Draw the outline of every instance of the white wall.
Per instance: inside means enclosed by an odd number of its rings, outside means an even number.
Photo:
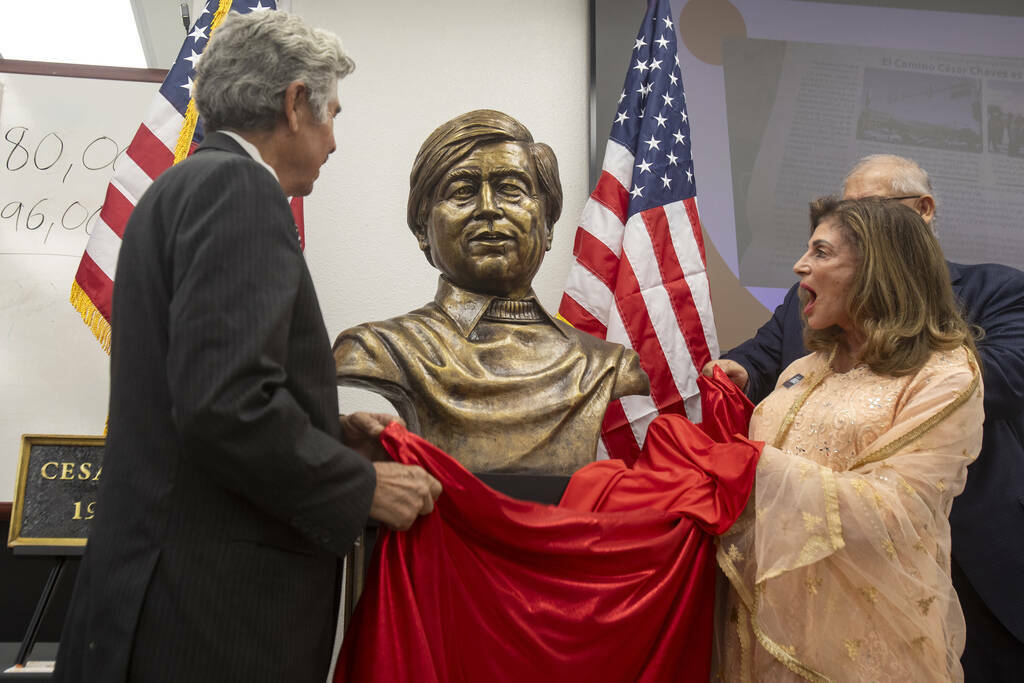
[[[528,126],[537,140],[549,143],[558,155],[565,198],[563,216],[556,228],[554,245],[534,285],[544,304],[554,311],[568,270],[575,224],[589,190],[587,186],[587,0],[521,0],[511,3],[488,0],[394,0],[383,11],[381,3],[294,0],[291,8],[311,23],[338,32],[358,64],[356,72],[342,83],[342,114],[337,121],[338,150],[325,167],[306,206],[307,254],[331,337],[355,323],[397,315],[427,302],[433,295],[437,274],[424,260],[405,222],[409,168],[422,140],[439,124],[466,110],[486,107],[504,110]],[[15,358],[8,342],[12,330],[0,330],[0,373],[13,380],[13,365],[22,365],[17,382],[1,382],[0,407],[6,418],[0,434],[0,500],[12,500],[21,433],[101,434],[106,413],[107,359],[66,300],[74,268],[70,267],[67,282],[19,276],[30,288],[19,293],[8,291],[10,301],[39,300],[35,316],[44,316],[63,332],[38,341],[37,351],[23,359]],[[385,404],[345,394],[343,409],[382,408]]]

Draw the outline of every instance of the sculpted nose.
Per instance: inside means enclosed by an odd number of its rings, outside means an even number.
[[[483,182],[480,188],[474,213],[475,217],[483,219],[494,219],[501,216],[501,209],[495,200],[494,193],[489,183]]]

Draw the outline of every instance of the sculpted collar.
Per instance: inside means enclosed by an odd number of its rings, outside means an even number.
[[[460,333],[467,338],[481,320],[527,324],[545,323],[551,325],[564,335],[564,331],[554,322],[554,318],[541,306],[532,290],[527,297],[521,300],[512,300],[468,291],[457,286],[441,275],[434,301],[452,320]]]

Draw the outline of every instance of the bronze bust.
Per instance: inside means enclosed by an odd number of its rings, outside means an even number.
[[[390,320],[362,324],[339,334],[334,346],[338,384],[367,388],[388,398],[412,430],[440,447],[473,471],[530,472],[568,474],[594,459],[602,418],[609,400],[650,391],[636,352],[578,331],[544,311],[530,285],[551,243],[553,227],[561,212],[562,194],[555,155],[548,145],[537,143],[522,124],[500,111],[476,110],[457,117],[437,128],[424,142],[413,164],[407,221],[429,263],[441,271],[435,300],[416,310]]]

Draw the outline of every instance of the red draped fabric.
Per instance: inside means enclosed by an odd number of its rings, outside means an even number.
[[[440,449],[392,424],[381,439],[395,461],[420,465],[440,480],[445,489],[432,514],[420,519],[409,532],[381,531],[363,594],[346,633],[334,681],[407,681],[449,683],[567,683],[571,681],[708,681],[710,666],[715,575],[713,536],[726,530],[742,512],[750,492],[762,444],[744,439],[752,405],[721,377],[715,382],[702,381],[705,424],[697,428],[681,416],[665,415],[652,422],[641,458],[630,468],[618,460],[597,461],[575,473],[558,507],[515,500],[491,490]]]

